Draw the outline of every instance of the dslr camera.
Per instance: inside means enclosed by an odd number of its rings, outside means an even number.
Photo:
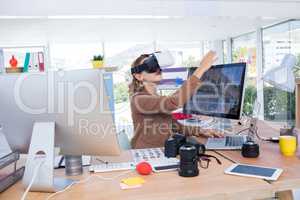
[[[181,147],[184,145],[191,145],[195,147],[197,151],[198,154],[204,154],[206,149],[204,145],[200,143],[193,137],[192,136],[188,137],[182,134],[177,133],[173,135],[165,141],[165,157],[169,157],[168,158],[173,157],[177,157],[177,155],[179,155],[180,146]]]
[[[181,134],[176,133],[171,137],[165,141],[165,156],[169,158],[170,157],[175,157],[179,154],[180,155],[180,159],[179,170],[178,172],[180,176],[187,177],[191,177],[198,176],[199,172],[198,165],[199,157],[205,153],[205,146],[197,141],[194,137],[187,137]]]

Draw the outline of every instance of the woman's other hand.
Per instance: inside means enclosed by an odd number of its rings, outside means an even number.
[[[209,128],[204,128],[192,126],[180,126],[181,129],[179,130],[182,132],[186,135],[188,136],[203,137],[213,137],[220,138],[224,137],[224,133],[215,129]]]
[[[201,131],[201,135],[207,137],[213,137],[220,138],[224,137],[224,133],[213,129],[202,129]]]
[[[200,79],[203,75],[212,65],[217,59],[216,54],[214,51],[209,51],[203,58],[201,62],[200,61],[200,66],[197,68],[193,74],[194,75],[198,78]]]

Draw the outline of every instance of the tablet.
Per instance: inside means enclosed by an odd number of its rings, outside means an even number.
[[[281,174],[283,170],[278,168],[272,168],[259,166],[242,164],[234,164],[225,170],[225,174],[238,175],[242,176],[259,178],[274,181],[278,179],[278,178]]]

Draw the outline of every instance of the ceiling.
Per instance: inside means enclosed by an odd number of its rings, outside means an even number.
[[[48,0],[44,1],[38,0],[27,0],[25,1],[15,0],[0,2],[0,41],[20,40],[33,41],[47,40],[62,41],[73,41],[106,40],[121,41],[125,40],[138,41],[160,40],[181,41],[190,41],[223,39],[227,37],[237,36],[246,32],[253,31],[259,27],[266,26],[286,19],[295,18],[300,18],[300,0],[262,0],[258,1],[240,0],[151,0],[112,0],[108,1],[92,0]]]
[[[0,6],[0,16],[50,16],[81,15],[143,15],[176,16],[224,16],[267,17],[275,18],[276,17],[299,16],[299,12],[300,0],[262,0],[258,1],[240,0],[162,0],[112,0],[108,1],[100,0],[42,0],[28,0],[24,1],[20,0],[11,0],[7,1],[1,1]]]

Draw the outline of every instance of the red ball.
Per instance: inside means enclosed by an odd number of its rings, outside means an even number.
[[[146,162],[140,162],[140,163],[136,165],[136,169],[139,174],[144,175],[148,175],[152,172],[152,168],[150,164]]]

